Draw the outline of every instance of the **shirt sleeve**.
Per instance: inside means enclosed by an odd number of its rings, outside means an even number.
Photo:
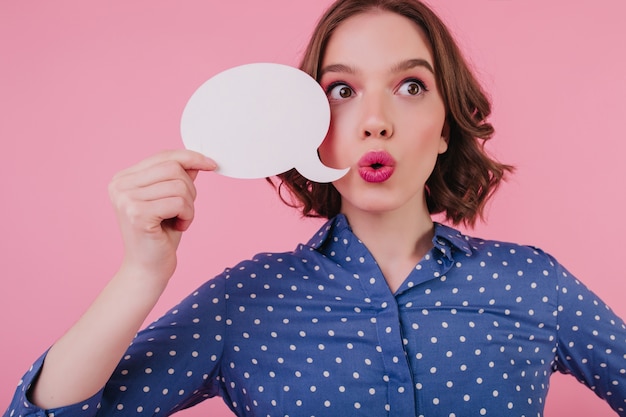
[[[555,366],[561,373],[571,374],[601,397],[621,416],[626,416],[626,327],[623,320],[616,315],[603,301],[553,259],[558,275],[558,346]]]
[[[19,383],[12,401],[3,417],[23,416],[54,417],[77,417],[145,415],[166,416],[219,394],[221,390],[220,366],[224,342],[225,320],[225,280],[221,276],[206,283],[137,335],[104,388],[94,396],[79,403],[54,409],[44,410],[29,402],[29,390],[39,374],[45,359],[45,354],[36,361]]]

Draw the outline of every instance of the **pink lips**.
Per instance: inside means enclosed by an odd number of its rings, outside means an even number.
[[[390,178],[394,171],[395,161],[391,155],[384,151],[370,151],[361,158],[358,163],[359,168],[358,171],[360,175],[366,182],[375,183],[383,182]]]

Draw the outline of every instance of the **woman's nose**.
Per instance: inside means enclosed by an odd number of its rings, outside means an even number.
[[[389,109],[382,98],[374,97],[369,97],[363,99],[363,114],[361,130],[361,134],[362,138],[390,138],[393,134],[393,128],[391,120],[388,114]]]

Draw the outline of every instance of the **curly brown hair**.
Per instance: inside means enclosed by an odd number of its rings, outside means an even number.
[[[390,11],[406,17],[422,28],[432,48],[437,82],[446,108],[446,124],[448,132],[448,151],[439,155],[434,169],[426,183],[426,197],[428,210],[431,214],[444,213],[447,220],[455,224],[463,223],[472,227],[478,218],[482,219],[485,205],[508,173],[514,170],[512,166],[499,163],[488,155],[484,147],[486,141],[492,137],[494,129],[486,120],[492,111],[490,101],[470,69],[450,32],[442,21],[429,7],[417,0],[337,0],[322,16],[314,31],[299,68],[319,81],[321,64],[327,44],[335,29],[349,17],[375,9]],[[341,210],[341,195],[331,183],[317,183],[307,179],[293,169],[277,176],[281,181],[277,188],[281,199],[290,206],[300,208],[304,216],[332,218]],[[286,185],[292,196],[288,201],[282,194],[282,185]]]

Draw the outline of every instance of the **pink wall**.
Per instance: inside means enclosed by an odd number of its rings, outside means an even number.
[[[258,61],[295,64],[314,23],[330,0],[280,0],[225,2],[197,0],[114,1],[97,4],[75,0],[4,2],[0,5],[0,174],[2,233],[0,244],[0,316],[2,320],[2,362],[0,366],[0,408],[5,408],[17,381],[33,359],[73,322],[116,269],[121,252],[115,221],[108,202],[107,183],[116,171],[160,149],[180,147],[179,118],[188,96],[208,77],[231,66]],[[494,100],[497,135],[491,149],[501,160],[518,165],[518,174],[503,188],[489,209],[489,226],[480,225],[474,234],[538,245],[552,253],[626,318],[626,280],[623,253],[626,224],[620,217],[626,210],[626,178],[624,122],[626,118],[626,60],[624,52],[626,2],[611,0],[594,3],[567,0],[431,0],[457,34]],[[197,221],[182,243],[180,269],[152,319],[200,283],[240,259],[262,250],[287,250],[306,238],[319,223],[299,221],[297,214],[282,206],[264,181],[245,181],[204,174],[198,181]],[[546,416],[610,416],[610,409],[572,378],[556,376],[548,400]],[[220,400],[211,400],[183,414],[190,416],[205,415],[208,410],[229,416]],[[272,231],[272,222],[284,225]]]

